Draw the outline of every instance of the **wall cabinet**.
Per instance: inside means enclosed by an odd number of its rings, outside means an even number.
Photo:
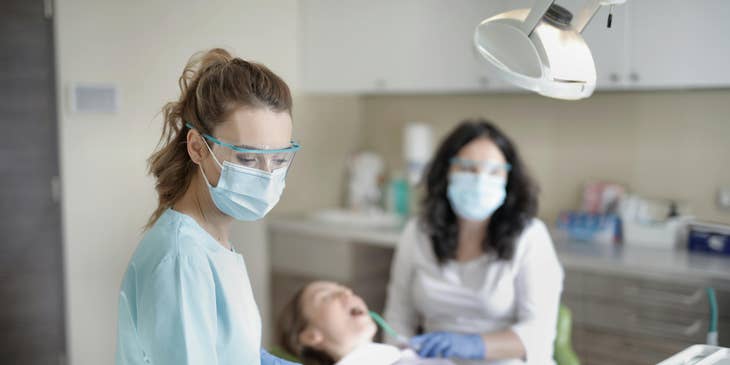
[[[510,87],[482,71],[481,61],[473,49],[471,41],[476,25],[487,16],[508,9],[507,1],[483,0],[450,1],[432,0],[367,1],[355,0],[304,0],[301,5],[301,48],[304,87],[306,91],[325,92],[381,93],[398,92],[449,92],[505,89]]]
[[[725,87],[730,86],[730,30],[730,2],[723,0],[705,0],[693,1],[671,0],[640,0],[627,2],[627,8],[630,13],[629,39],[627,39],[629,54],[629,81],[638,88],[684,88]]]
[[[590,48],[593,56],[597,74],[597,90],[613,90],[626,88],[628,84],[629,58],[626,45],[630,20],[627,6],[619,6],[614,9],[612,27],[608,29],[607,24],[609,9],[604,7],[599,10],[584,31],[583,36]]]
[[[483,19],[509,9],[529,6],[533,1],[483,0],[444,1],[440,0],[371,0],[302,0],[300,22],[301,65],[304,91],[330,93],[398,93],[499,92],[519,90],[489,74],[471,45],[474,27]],[[730,87],[730,21],[730,3],[726,0],[629,0],[626,4],[615,8],[613,28],[606,28],[608,8],[601,9],[583,33],[594,55],[598,76],[598,90],[667,89]],[[557,2],[565,5],[580,6],[584,1],[566,0]]]

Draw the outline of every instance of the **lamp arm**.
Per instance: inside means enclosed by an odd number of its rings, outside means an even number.
[[[572,23],[574,28],[577,32],[582,33],[584,29],[590,22],[602,5],[603,0],[590,0],[577,14]]]
[[[590,22],[593,18],[601,6],[611,6],[623,4],[627,1],[625,0],[589,0],[587,4],[578,12],[577,16],[573,20],[572,24],[574,28],[577,32],[582,33],[585,28]]]
[[[535,0],[535,4],[531,7],[529,12],[522,25],[522,31],[529,36],[533,31],[550,7],[554,2],[554,0]]]

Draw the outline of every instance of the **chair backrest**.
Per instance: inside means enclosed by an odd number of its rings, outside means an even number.
[[[273,355],[282,359],[298,363],[301,361],[293,355],[288,352],[283,348],[279,346],[272,346],[272,347],[268,349],[268,352]]]
[[[557,323],[557,330],[554,348],[554,358],[557,364],[558,365],[579,365],[580,362],[572,347],[571,337],[572,329],[572,315],[570,310],[565,305],[560,305]]]

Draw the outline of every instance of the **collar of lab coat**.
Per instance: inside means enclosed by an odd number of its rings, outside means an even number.
[[[398,348],[389,345],[374,343],[368,343],[359,346],[340,360],[336,365],[390,365],[396,363],[401,357],[401,352]]]

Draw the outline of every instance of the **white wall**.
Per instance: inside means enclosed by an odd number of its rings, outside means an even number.
[[[560,211],[579,208],[582,189],[585,183],[596,180],[608,180],[626,185],[630,191],[648,197],[676,200],[689,205],[693,214],[700,219],[730,223],[730,212],[717,207],[716,196],[720,187],[730,185],[730,145],[727,140],[730,134],[730,90],[716,90],[617,92],[602,92],[580,101],[563,101],[546,98],[535,94],[467,95],[424,95],[370,96],[363,98],[362,118],[368,127],[363,129],[366,146],[382,154],[392,166],[402,167],[401,137],[404,124],[409,121],[421,121],[433,126],[437,138],[442,138],[464,118],[481,116],[491,119],[505,130],[518,144],[527,164],[542,187],[540,217],[553,225]]]
[[[302,145],[302,149],[297,155],[287,178],[287,184],[284,195],[278,205],[271,212],[271,216],[298,214],[341,206],[343,201],[346,178],[345,166],[352,153],[360,150],[363,142],[362,122],[360,118],[362,101],[361,97],[352,95],[304,95],[300,94],[295,96],[294,109],[294,136]]]
[[[58,0],[55,9],[61,167],[63,188],[63,217],[69,363],[76,365],[113,363],[116,337],[116,314],[119,285],[128,260],[139,240],[142,227],[156,204],[153,182],[146,174],[146,159],[155,148],[162,121],[157,114],[164,102],[177,98],[177,79],[188,58],[194,51],[219,46],[233,50],[237,55],[263,62],[293,85],[297,84],[297,48],[296,44],[297,6],[296,0],[238,1],[167,0],[141,1]],[[101,82],[117,84],[121,97],[121,108],[115,115],[80,115],[69,112],[67,88],[71,82]],[[265,233],[261,224],[251,224],[235,228],[234,239],[247,260],[257,299],[263,309],[268,308],[268,261],[265,246]]]

